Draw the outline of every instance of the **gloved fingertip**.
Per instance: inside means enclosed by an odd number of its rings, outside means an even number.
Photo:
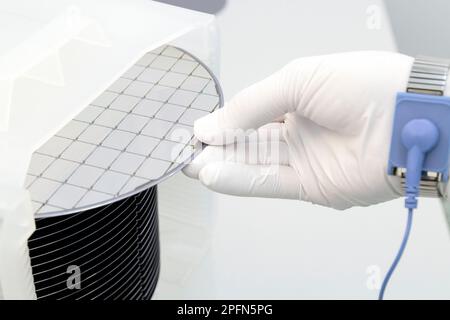
[[[200,182],[204,185],[209,188],[213,187],[218,179],[218,177],[220,173],[219,169],[218,164],[214,163],[207,165],[201,169],[198,175]]]
[[[221,145],[222,135],[222,130],[219,125],[218,116],[218,110],[214,112],[195,121],[194,124],[194,134],[198,139],[204,143],[214,145]]]
[[[183,174],[184,174],[188,177],[193,179],[197,179],[198,177],[198,170],[196,165],[194,164],[188,164],[187,166],[182,169]]]
[[[199,173],[205,165],[205,161],[204,156],[208,154],[208,149],[206,149],[185,167],[182,170],[184,174],[191,178],[195,179],[199,179]]]
[[[195,127],[194,128],[194,134],[197,139],[206,144],[210,145],[214,145],[214,134],[210,132],[205,132],[205,130],[203,129],[199,129]]]

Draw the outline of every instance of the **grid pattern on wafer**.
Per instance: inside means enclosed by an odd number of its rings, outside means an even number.
[[[193,137],[193,121],[213,111],[220,106],[222,99],[215,80],[206,67],[186,52],[171,46],[163,46],[146,54],[78,115],[33,154],[26,181],[26,186],[30,191],[35,213],[61,212],[111,201],[155,180],[159,180],[194,154],[196,146]]]

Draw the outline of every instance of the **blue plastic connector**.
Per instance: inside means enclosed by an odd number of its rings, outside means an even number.
[[[449,156],[450,152],[450,97],[442,96],[434,96],[411,93],[398,93],[396,104],[388,165],[388,174],[393,176],[395,168],[407,169],[408,153],[408,149],[404,144],[402,140],[403,131],[407,124],[414,120],[419,119],[428,120],[434,124],[438,130],[439,134],[439,138],[436,144],[427,154],[422,164],[422,171],[433,172],[440,175],[443,182],[448,181]]]
[[[388,174],[393,175],[396,169],[406,169],[405,206],[408,210],[408,215],[406,229],[399,250],[382,283],[379,294],[379,299],[382,300],[389,281],[404,252],[412,226],[413,211],[417,206],[417,198],[419,194],[421,177],[424,172],[432,172],[440,175],[441,181],[448,181],[448,175],[450,147],[450,97],[433,96],[410,93],[398,93],[397,99],[388,165]]]
[[[407,149],[406,174],[406,185],[405,190],[406,196],[405,203],[405,207],[411,209],[417,208],[417,197],[419,193],[420,182],[425,158],[426,154],[436,146],[439,139],[439,131],[434,123],[427,119],[411,119],[403,128],[401,134],[401,139],[403,146]]]

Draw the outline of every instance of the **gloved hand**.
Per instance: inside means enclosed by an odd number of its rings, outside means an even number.
[[[405,92],[413,58],[396,53],[367,51],[335,54],[297,59],[266,79],[249,87],[238,94],[221,109],[195,122],[194,133],[198,139],[209,145],[184,171],[186,175],[198,179],[206,186],[215,191],[232,195],[297,199],[339,209],[355,206],[365,206],[389,200],[401,196],[400,180],[387,175],[387,165],[396,93]],[[245,141],[230,144],[243,129],[258,129],[258,132]],[[250,150],[257,150],[258,157],[251,156]]]

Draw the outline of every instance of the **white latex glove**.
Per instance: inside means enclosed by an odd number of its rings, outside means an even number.
[[[400,181],[387,175],[387,165],[396,93],[405,92],[413,58],[396,53],[367,51],[336,54],[297,59],[276,73],[264,80],[251,86],[235,96],[224,108],[196,121],[194,131],[198,139],[209,145],[184,171],[186,175],[198,179],[206,186],[215,191],[233,195],[298,199],[339,209],[355,206],[365,206],[389,200],[401,195]],[[260,148],[258,159],[249,159],[248,151],[255,144],[260,145],[271,138],[262,132],[273,129],[280,131],[281,141],[277,145],[279,157],[272,157],[267,147]],[[223,145],[223,136],[231,137],[239,129],[259,128],[260,139],[251,139],[246,148],[238,148],[233,144]]]

